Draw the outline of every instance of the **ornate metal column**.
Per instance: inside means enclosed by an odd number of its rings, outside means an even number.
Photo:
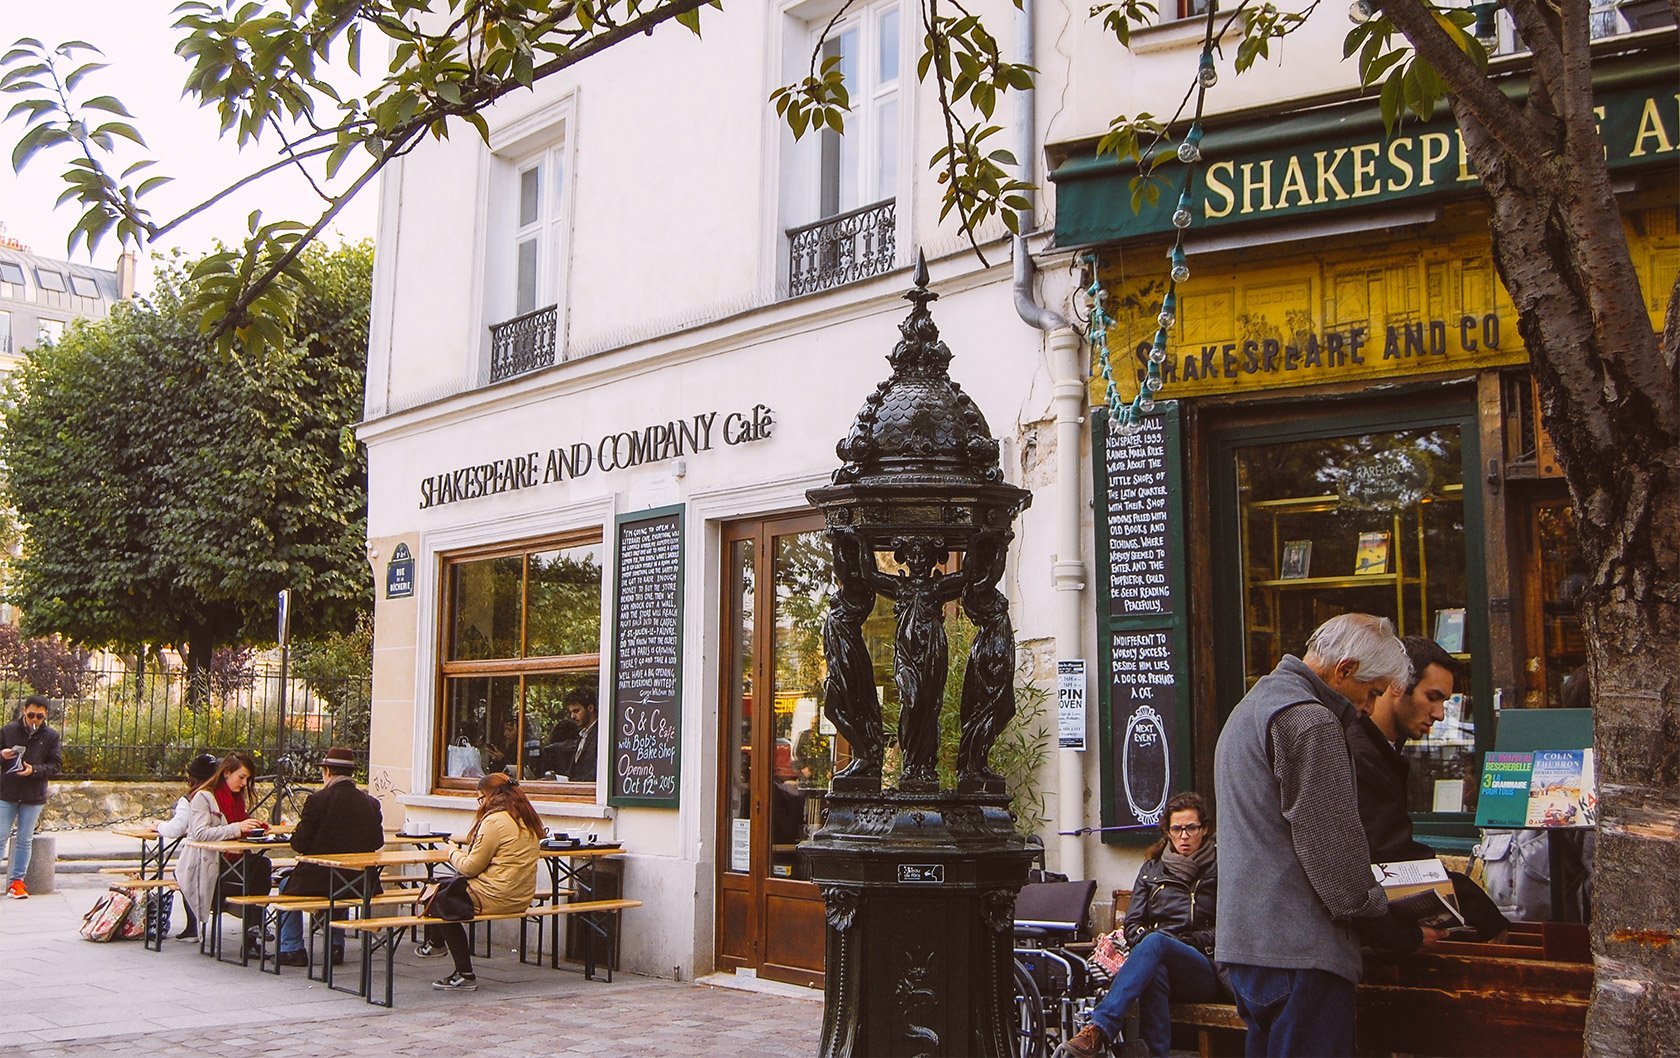
[[[1033,855],[1013,829],[1005,780],[987,768],[989,750],[1014,711],[1014,640],[1006,599],[999,589],[1015,517],[1031,502],[1027,491],[1003,483],[996,442],[977,406],[946,373],[951,356],[932,319],[925,261],[919,260],[899,343],[889,358],[894,373],[869,396],[838,452],[843,462],[828,485],[807,494],[824,511],[834,554],[836,589],[822,633],[828,668],[824,710],[852,747],[853,761],[834,777],[824,826],[800,847],[825,898],[827,922],[827,989],[821,1053],[827,1056],[1000,1055],[1013,1054],[1011,951],[1013,905]],[[882,762],[887,739],[862,625],[879,594],[893,600],[896,623],[894,677],[901,705],[897,735],[905,766],[896,788],[882,789]],[[940,715],[948,670],[944,609],[957,599],[977,629],[962,682],[956,789],[942,789],[936,772]],[[904,570],[892,576],[879,570],[879,553],[891,553]],[[951,552],[962,553],[955,572],[937,570]]]

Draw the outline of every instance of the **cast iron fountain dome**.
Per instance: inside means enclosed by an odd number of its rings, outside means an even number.
[[[1011,951],[1013,904],[1034,854],[1014,830],[1006,783],[987,766],[990,748],[1014,712],[1014,636],[1006,598],[999,589],[1015,519],[1031,495],[1003,481],[997,444],[977,406],[946,373],[951,356],[931,317],[926,262],[919,259],[900,340],[889,359],[894,373],[870,395],[837,451],[843,462],[829,485],[806,494],[825,513],[836,579],[822,633],[827,667],[824,709],[850,747],[853,760],[835,775],[825,804],[824,825],[800,848],[825,899],[827,926],[825,1019],[820,1047],[825,1058],[871,1055],[1013,1055]],[[892,669],[900,703],[898,738],[904,767],[895,789],[882,789],[886,736],[873,661],[862,629],[879,594],[893,600],[896,627]],[[958,600],[975,627],[961,686],[956,790],[939,788],[939,723],[950,664],[944,622],[947,605]],[[891,552],[902,571],[883,573],[876,557]],[[962,555],[952,572],[941,571],[952,551]]]

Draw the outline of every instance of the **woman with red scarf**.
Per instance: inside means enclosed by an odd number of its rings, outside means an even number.
[[[250,783],[256,769],[251,755],[236,751],[225,756],[212,775],[189,794],[187,837],[192,841],[217,841],[241,838],[264,828],[265,824],[249,817]],[[267,894],[272,886],[271,865],[265,854],[248,856],[244,886],[236,879],[222,879],[222,862],[213,851],[184,846],[175,867],[177,881],[184,900],[201,924],[212,925],[225,897],[245,894]],[[254,955],[260,953],[262,908],[252,907],[243,910],[246,950]],[[237,862],[240,854],[223,854],[230,865]]]

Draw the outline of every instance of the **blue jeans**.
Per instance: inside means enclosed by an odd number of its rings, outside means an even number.
[[[1236,997],[1237,1008],[1247,1027],[1245,1054],[1253,1058],[1261,1056],[1284,1058],[1351,1055],[1355,1044],[1355,983],[1323,970],[1274,968],[1228,963],[1225,968]]]
[[[1165,1056],[1170,1053],[1171,1021],[1169,1002],[1208,1002],[1218,998],[1219,986],[1212,961],[1202,952],[1163,932],[1151,932],[1131,949],[1108,991],[1093,1010],[1091,1019],[1110,1041],[1119,1040],[1124,1017],[1134,1002],[1138,1003],[1141,1041],[1151,1055]]]
[[[303,914],[299,912],[282,912],[280,916],[279,949],[280,953],[302,952],[305,947],[303,928]],[[333,952],[341,954],[344,950],[344,934],[337,930],[331,932]],[[347,911],[336,911],[333,917],[341,919],[347,916]]]
[[[10,847],[8,885],[23,878],[29,865],[32,852],[32,841],[38,820],[44,808],[44,804],[22,804],[10,801],[0,800],[0,846],[4,846],[16,823],[16,832]]]

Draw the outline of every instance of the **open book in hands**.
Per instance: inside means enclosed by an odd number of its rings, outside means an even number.
[[[1373,874],[1387,895],[1391,912],[1425,927],[1447,930],[1467,925],[1458,908],[1453,886],[1444,866],[1438,858],[1432,858],[1372,865]]]

